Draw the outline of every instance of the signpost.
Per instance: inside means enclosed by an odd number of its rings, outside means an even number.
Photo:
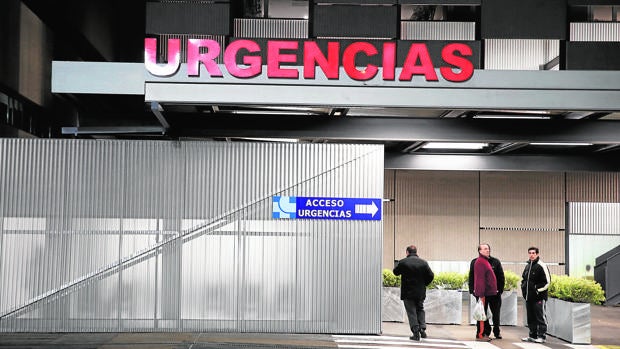
[[[318,219],[341,220],[381,220],[382,199],[376,198],[342,198],[320,197],[282,196],[273,196],[273,218],[278,219]]]

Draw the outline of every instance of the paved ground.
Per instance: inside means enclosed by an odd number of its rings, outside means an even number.
[[[407,323],[383,323],[381,336],[281,334],[229,333],[0,333],[0,348],[21,349],[29,348],[36,349],[84,349],[88,348],[109,349],[142,348],[147,349],[245,349],[249,348],[278,349],[334,348],[353,349],[375,349],[380,348],[403,349],[407,348],[422,349],[437,349],[441,348],[458,349],[591,349],[595,347],[602,349],[620,349],[620,307],[612,307],[592,306],[591,311],[591,328],[592,345],[573,345],[557,338],[549,337],[545,345],[521,342],[520,338],[527,335],[527,328],[519,326],[504,326],[502,332],[503,339],[484,343],[472,341],[475,331],[475,326],[465,324],[457,325],[429,325],[427,331],[429,337],[417,343],[408,339],[410,333]]]
[[[620,307],[591,306],[591,344],[601,347],[616,346],[612,349],[620,349]],[[472,341],[475,337],[475,326],[466,324],[468,320],[464,317],[461,325],[429,325],[427,332],[430,337],[466,341]],[[495,346],[504,349],[522,348],[527,347],[526,343],[521,343],[520,338],[527,336],[528,332],[527,328],[520,326],[504,326],[502,329],[502,339],[490,342]],[[383,322],[383,335],[406,336],[410,335],[408,324],[402,323]],[[560,339],[548,336],[545,346],[550,347],[566,347],[569,343]],[[523,306],[520,301],[518,313],[521,317],[523,313]],[[585,348],[589,346],[578,345],[577,348]]]

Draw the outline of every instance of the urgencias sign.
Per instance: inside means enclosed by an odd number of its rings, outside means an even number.
[[[265,52],[261,52],[261,46],[253,40],[240,39],[232,42],[225,48],[223,56],[224,66],[215,63],[222,49],[217,41],[206,39],[189,39],[187,43],[187,77],[198,77],[200,73],[200,64],[204,65],[210,77],[224,77],[221,68],[225,68],[230,75],[237,78],[250,78],[262,75],[265,64],[267,78],[300,79],[300,74],[306,79],[314,79],[317,66],[328,79],[339,79],[341,65],[348,77],[355,80],[364,81],[373,79],[380,71],[381,79],[388,81],[410,81],[416,75],[424,76],[427,81],[439,81],[435,68],[437,63],[441,76],[446,80],[452,82],[462,82],[470,79],[474,71],[474,66],[471,60],[472,48],[465,43],[447,43],[441,50],[441,62],[433,62],[426,43],[411,43],[401,69],[396,69],[396,61],[397,51],[396,42],[383,42],[380,52],[372,43],[361,41],[354,42],[342,47],[339,41],[328,42],[326,52],[323,52],[315,41],[293,41],[271,40],[267,41]],[[168,61],[164,64],[157,64],[157,38],[145,38],[145,67],[153,76],[169,77],[178,73],[181,60],[180,39],[168,39]],[[362,56],[371,57],[381,55],[381,69],[376,65],[368,63],[362,67],[355,63]],[[303,62],[298,61],[298,53],[302,53]],[[262,53],[266,53],[266,62],[263,62]]]

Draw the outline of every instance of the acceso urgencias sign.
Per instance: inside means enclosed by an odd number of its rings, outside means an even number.
[[[351,220],[381,220],[381,207],[382,199],[372,198],[342,198],[320,197],[282,196],[274,196],[272,200],[273,204],[272,217],[278,219],[286,218],[291,219],[328,219]]]

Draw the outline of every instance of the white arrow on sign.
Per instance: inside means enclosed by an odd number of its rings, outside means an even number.
[[[377,211],[378,213],[378,208],[375,204],[373,200],[370,204],[356,204],[355,207],[355,213],[358,214],[371,214],[373,218]]]

